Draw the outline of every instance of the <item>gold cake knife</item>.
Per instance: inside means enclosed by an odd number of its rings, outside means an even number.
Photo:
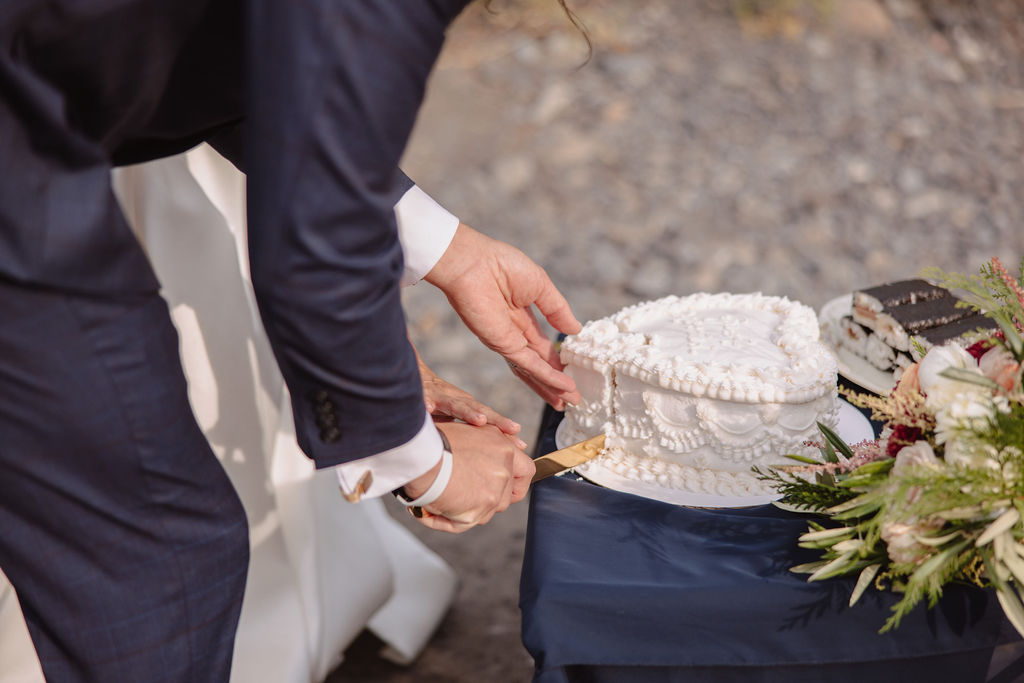
[[[565,448],[546,454],[535,459],[536,472],[532,479],[532,483],[585,463],[599,455],[604,451],[605,435],[601,434]]]

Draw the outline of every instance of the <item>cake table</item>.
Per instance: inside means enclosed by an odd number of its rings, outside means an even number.
[[[853,581],[836,580],[807,584],[805,576],[789,573],[791,566],[816,559],[814,552],[798,548],[795,539],[806,530],[807,518],[768,506],[713,510],[682,507],[600,487],[572,475],[546,479],[533,486],[520,593],[523,641],[536,663],[535,683],[608,682],[765,683],[902,682],[907,680],[1006,683],[1017,679],[1022,660],[990,666],[995,645],[1018,640],[991,591],[952,585],[936,609],[917,608],[895,632],[878,635],[894,601],[891,595],[869,590],[853,608],[847,605]],[[562,414],[546,408],[535,455],[555,450],[554,433]]]

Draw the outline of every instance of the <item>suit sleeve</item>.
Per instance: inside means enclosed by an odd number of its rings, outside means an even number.
[[[424,423],[424,408],[415,356],[407,339],[398,290],[403,266],[393,206],[404,179],[397,166],[421,103],[427,78],[441,46],[445,29],[465,2],[434,0],[407,2],[301,0],[254,0],[248,21],[246,165],[248,172],[250,262],[254,287],[265,327],[291,394],[299,444],[319,468],[339,464],[404,445],[419,433]]]

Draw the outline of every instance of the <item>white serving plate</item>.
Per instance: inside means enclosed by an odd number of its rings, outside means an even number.
[[[841,347],[834,347],[827,340],[822,339],[823,343],[827,346],[836,358],[839,374],[860,386],[879,395],[885,396],[889,394],[895,386],[896,382],[891,372],[885,372],[878,369],[864,359]],[[849,314],[851,309],[852,295],[848,294],[836,298],[825,304],[819,313],[819,323],[838,325],[841,318]]]
[[[575,469],[576,472],[593,483],[615,490],[678,505],[707,508],[729,508],[748,507],[767,504],[780,498],[778,494],[755,496],[722,496],[695,493],[663,487],[625,478],[601,466],[599,458]],[[851,444],[875,438],[873,429],[868,419],[856,408],[841,399],[836,433],[847,443]],[[563,420],[555,430],[555,442],[558,449],[571,445],[565,437],[562,427],[566,424]],[[780,454],[779,463],[785,462]]]

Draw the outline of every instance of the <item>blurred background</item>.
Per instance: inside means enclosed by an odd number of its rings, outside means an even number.
[[[569,0],[592,42],[592,52],[554,0],[496,0],[471,5],[452,27],[403,166],[418,183],[467,224],[520,248],[546,269],[582,321],[602,317],[636,301],[699,291],[761,292],[788,296],[816,308],[859,287],[916,276],[927,265],[972,273],[993,255],[1016,268],[1024,254],[1024,0]],[[369,634],[356,641],[329,682],[529,682],[533,663],[519,641],[518,584],[528,510],[525,503],[459,538],[412,529],[459,571],[463,583],[454,608],[414,667],[406,670],[378,657],[379,645]],[[405,300],[412,338],[432,370],[523,425],[524,439],[533,444],[543,404],[460,324],[438,291],[423,283],[407,290]]]

